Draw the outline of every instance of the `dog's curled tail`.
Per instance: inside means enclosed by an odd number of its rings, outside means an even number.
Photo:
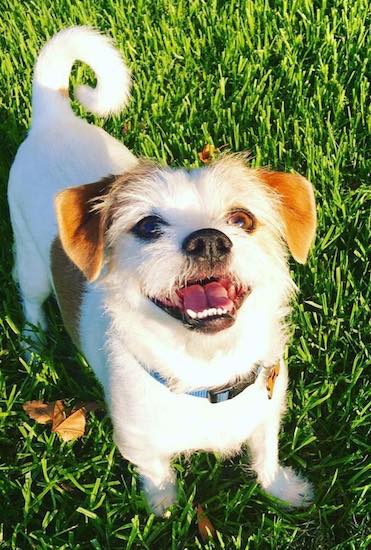
[[[79,26],[60,31],[44,46],[40,53],[35,67],[33,83],[33,123],[44,121],[48,125],[65,116],[72,113],[68,92],[69,78],[73,63],[78,59],[88,64],[94,71],[97,79],[97,84],[95,88],[83,85],[77,87],[75,95],[85,108],[91,112],[104,116],[120,111],[126,103],[129,97],[130,85],[130,73],[110,39],[89,27]]]

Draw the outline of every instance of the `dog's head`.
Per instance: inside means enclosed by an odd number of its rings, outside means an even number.
[[[295,259],[301,263],[305,261],[315,233],[316,216],[312,185],[299,175],[248,169],[240,156],[228,156],[204,168],[191,170],[163,168],[148,162],[139,162],[136,168],[121,176],[109,178],[97,183],[68,189],[59,194],[56,202],[61,241],[67,254],[91,282],[98,278],[106,262],[109,284],[114,286],[122,307],[145,312],[146,316],[199,333],[216,334],[238,324],[249,307],[275,309],[285,305],[293,287],[288,271],[286,245]]]

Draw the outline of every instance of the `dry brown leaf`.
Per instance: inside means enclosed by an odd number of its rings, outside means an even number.
[[[216,536],[216,531],[213,525],[209,519],[206,515],[201,505],[197,505],[197,518],[198,530],[201,537],[204,542],[211,538],[215,540]]]
[[[127,122],[128,123],[124,123],[121,128],[121,133],[123,136],[127,134],[129,132],[130,128],[130,124]]]
[[[28,415],[32,419],[41,424],[52,422],[55,402],[48,403],[38,400],[34,400],[24,403],[22,406],[24,410]]]
[[[85,416],[86,412],[84,408],[80,408],[67,417],[66,418],[63,410],[64,419],[59,422],[58,421],[61,417],[58,410],[56,412],[57,414],[55,423],[53,417],[53,423],[52,432],[56,433],[65,441],[69,441],[83,436],[85,432],[86,420]]]
[[[75,488],[70,485],[71,484],[65,483],[61,483],[57,485],[59,487],[64,491],[68,493],[72,493],[75,492]]]
[[[215,153],[218,151],[212,144],[205,144],[201,152],[198,153],[199,159],[200,157],[201,162],[206,163],[210,162]]]
[[[93,412],[99,408],[99,404],[92,402],[80,403],[73,408],[71,413],[67,416],[62,399],[49,403],[45,403],[41,401],[29,401],[24,404],[23,408],[29,417],[42,424],[52,423],[52,432],[57,433],[65,441],[69,441],[80,437],[85,434],[86,418],[87,412]]]
[[[62,400],[57,400],[55,403],[53,411],[52,422],[52,431],[56,431],[56,428],[65,420],[66,416],[65,410],[64,409],[64,405]]]

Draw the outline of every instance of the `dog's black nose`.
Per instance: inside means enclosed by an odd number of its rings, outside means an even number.
[[[229,254],[233,244],[231,240],[222,232],[218,230],[210,228],[197,230],[186,237],[182,245],[182,249],[186,254],[186,255],[202,261],[217,262],[223,260]]]

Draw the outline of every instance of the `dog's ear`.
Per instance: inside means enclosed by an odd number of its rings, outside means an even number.
[[[116,177],[112,176],[103,179],[99,182],[66,189],[58,194],[55,201],[60,239],[65,252],[74,263],[84,274],[89,281],[94,281],[99,275],[103,264],[105,231],[107,227],[107,220],[102,208],[97,208],[97,204],[107,195]]]
[[[268,187],[279,195],[281,207],[281,213],[285,227],[285,236],[290,251],[295,260],[301,263],[305,263],[309,252],[310,247],[315,237],[316,225],[316,215],[315,202],[312,184],[302,176],[290,173],[278,172],[263,170],[258,170],[258,176]]]

